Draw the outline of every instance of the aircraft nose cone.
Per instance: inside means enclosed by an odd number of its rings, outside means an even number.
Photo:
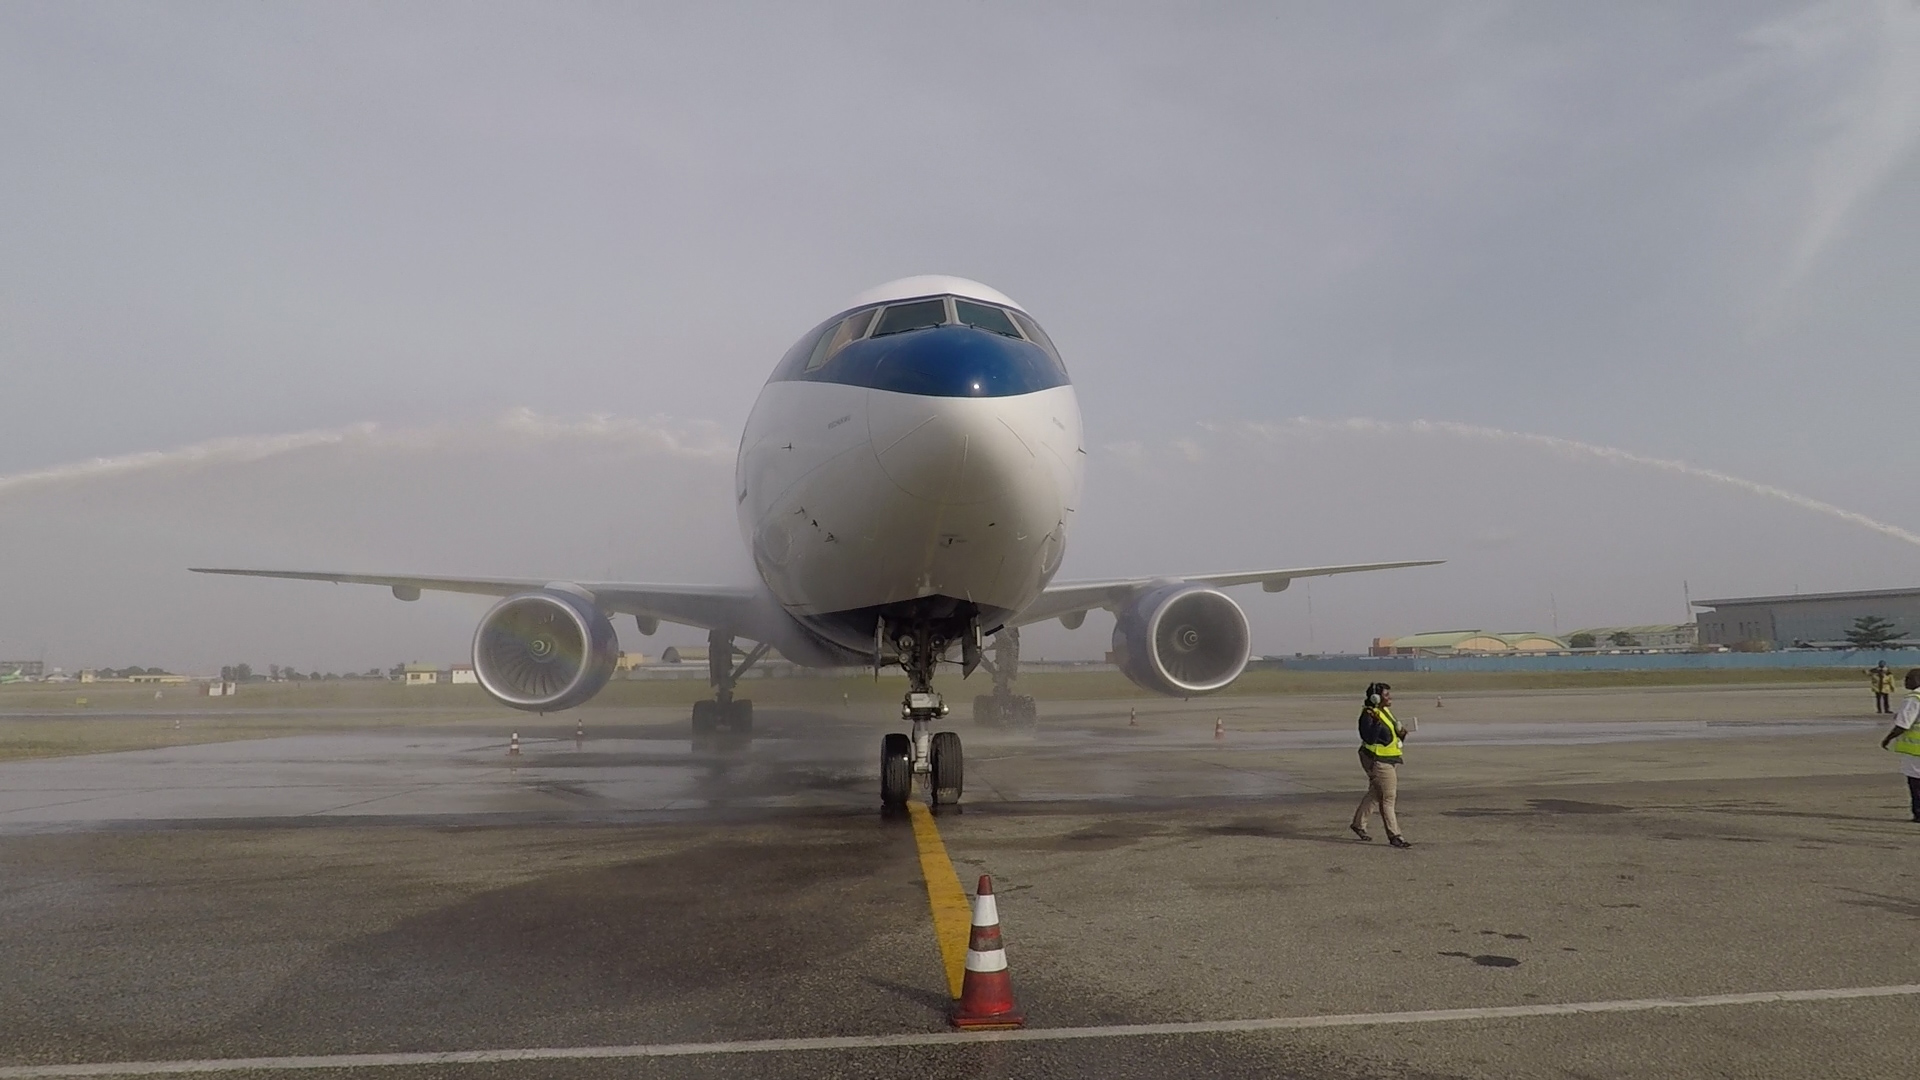
[[[928,398],[875,392],[869,395],[868,417],[873,449],[883,472],[905,493],[942,505],[967,505],[1001,497],[1045,480],[1034,453],[1000,414],[994,399]]]

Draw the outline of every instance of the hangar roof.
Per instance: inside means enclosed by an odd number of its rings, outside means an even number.
[[[1695,607],[1715,607],[1821,601],[1908,598],[1920,598],[1920,589],[1903,589],[1875,590],[1825,593],[1811,593],[1720,599],[1705,599],[1691,602]]]

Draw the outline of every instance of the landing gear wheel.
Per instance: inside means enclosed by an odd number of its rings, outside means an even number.
[[[963,758],[960,736],[954,732],[937,732],[931,738],[930,753],[931,800],[934,805],[954,805],[960,802],[963,785]]]
[[[714,734],[719,718],[719,702],[712,700],[700,700],[693,703],[691,727],[693,734],[697,738]]]
[[[734,734],[747,735],[752,734],[754,723],[753,704],[750,699],[735,699],[729,703],[725,711],[725,723]]]
[[[983,726],[998,726],[1000,719],[994,698],[990,695],[977,695],[973,702],[973,718],[975,722]]]
[[[880,773],[882,803],[885,808],[898,809],[906,804],[912,790],[912,741],[905,733],[890,733],[883,737],[881,748]]]

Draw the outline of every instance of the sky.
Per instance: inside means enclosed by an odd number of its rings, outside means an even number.
[[[239,660],[338,670],[461,657],[483,601],[438,597],[401,607],[379,590],[196,578],[181,568],[206,563],[667,581],[745,580],[747,569],[725,494],[735,440],[766,371],[793,340],[866,286],[912,273],[954,273],[989,282],[1032,310],[1066,354],[1089,431],[1088,495],[1062,578],[1440,556],[1448,565],[1246,596],[1260,652],[1362,649],[1373,636],[1460,627],[1545,630],[1680,619],[1686,597],[1920,585],[1920,486],[1913,478],[1920,342],[1920,8],[1911,3],[1189,5],[14,3],[0,10],[0,657],[200,670]],[[1034,633],[1029,653],[1098,657],[1110,622]]]

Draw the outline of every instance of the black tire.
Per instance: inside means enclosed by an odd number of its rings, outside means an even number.
[[[978,695],[974,698],[973,709],[973,718],[975,722],[983,726],[997,726],[999,722],[995,700],[991,695]]]
[[[692,718],[692,732],[697,737],[711,735],[715,730],[718,721],[719,703],[713,700],[700,700],[693,703]]]
[[[889,733],[882,738],[880,772],[881,799],[884,807],[896,808],[904,806],[912,792],[912,741],[905,733]]]
[[[735,734],[750,735],[754,727],[753,702],[749,699],[736,699],[731,702],[727,712],[727,725]]]
[[[932,801],[935,806],[959,804],[962,795],[964,775],[964,762],[960,737],[956,732],[937,732],[932,736],[930,750]]]

